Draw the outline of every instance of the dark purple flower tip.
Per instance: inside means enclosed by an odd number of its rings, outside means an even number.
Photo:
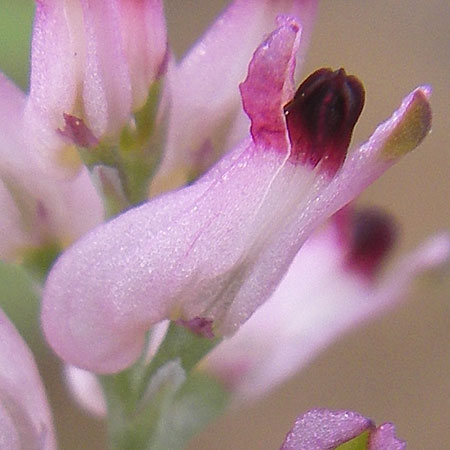
[[[397,237],[397,227],[392,217],[383,211],[373,208],[366,208],[349,213],[347,220],[341,220],[340,227],[344,233],[344,238],[347,251],[345,261],[347,267],[358,272],[371,277],[376,273],[394,245]]]
[[[361,113],[364,104],[365,94],[362,84],[356,77],[347,75],[342,68],[335,71],[322,67],[301,83],[294,97],[284,108],[292,149],[291,160],[315,167],[320,163],[321,169],[333,176],[339,168],[345,159],[354,127]]]
[[[99,144],[98,140],[87,126],[82,119],[72,115],[64,113],[63,115],[65,122],[65,127],[59,130],[60,134],[74,143],[77,147],[90,148],[95,147]]]
[[[180,319],[175,322],[179,325],[188,328],[192,332],[197,335],[209,339],[215,338],[212,326],[213,326],[213,321],[210,319],[199,317],[189,320],[184,320]]]

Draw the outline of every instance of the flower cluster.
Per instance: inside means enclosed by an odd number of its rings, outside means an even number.
[[[365,103],[363,83],[343,69],[320,68],[296,86],[317,7],[317,0],[235,0],[179,63],[168,47],[162,0],[37,0],[33,35],[30,90],[26,96],[4,77],[0,77],[0,231],[0,258],[29,265],[61,254],[48,273],[42,295],[42,327],[49,345],[66,364],[72,389],[81,401],[101,415],[115,411],[120,399],[115,382],[125,376],[130,394],[111,436],[120,443],[162,443],[161,429],[142,426],[165,391],[166,398],[156,416],[161,421],[193,383],[206,378],[238,403],[264,394],[297,371],[340,334],[394,306],[403,297],[415,275],[442,264],[450,255],[450,237],[444,234],[434,237],[396,264],[393,275],[379,272],[397,237],[391,217],[375,209],[360,209],[351,203],[368,185],[419,144],[431,129],[430,86],[420,86],[406,96],[392,116],[379,125],[367,142],[349,151],[353,131]],[[50,414],[33,359],[14,327],[0,315],[0,448],[56,448]],[[281,449],[333,449],[356,438],[360,449],[404,449],[389,423],[376,429],[371,421],[355,413],[314,410],[299,418]]]

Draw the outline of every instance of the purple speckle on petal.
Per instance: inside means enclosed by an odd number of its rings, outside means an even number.
[[[181,326],[183,326],[187,328],[194,333],[205,338],[211,339],[215,337],[212,327],[213,323],[212,319],[197,317],[190,320],[177,320],[176,323]]]
[[[95,147],[99,144],[98,140],[87,126],[82,119],[72,115],[64,113],[65,127],[58,130],[63,137],[67,138],[79,147],[90,148]]]

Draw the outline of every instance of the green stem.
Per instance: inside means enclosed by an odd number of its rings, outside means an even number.
[[[149,365],[144,365],[145,355],[131,368],[117,375],[100,377],[108,408],[108,426],[109,448],[113,450],[138,450],[181,449],[189,438],[225,408],[227,396],[223,389],[218,383],[207,376],[192,370],[204,356],[209,351],[218,343],[220,339],[209,339],[196,335],[184,327],[172,323],[162,344]]]

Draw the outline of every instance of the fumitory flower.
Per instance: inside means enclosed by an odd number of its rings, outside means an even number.
[[[360,82],[342,70],[320,69],[305,80],[295,93],[294,82],[296,55],[301,39],[301,25],[292,16],[279,16],[277,28],[264,39],[250,61],[247,77],[240,87],[243,107],[251,122],[250,134],[204,175],[188,187],[161,196],[127,212],[95,229],[62,255],[50,273],[44,292],[42,315],[43,328],[51,346],[66,362],[100,373],[117,372],[132,364],[142,351],[146,334],[151,327],[165,319],[178,320],[195,329],[200,325],[209,335],[232,335],[275,290],[305,240],[319,224],[350,201],[400,157],[418,145],[430,129],[429,87],[419,87],[406,97],[394,115],[380,126],[366,143],[346,156],[352,132],[364,103],[364,91]]]
[[[0,308],[0,449],[5,450],[55,450],[56,446],[52,420],[45,393],[33,356],[22,338]]]
[[[153,167],[154,156],[148,149],[150,125],[143,131],[141,125],[152,106],[151,88],[164,72],[167,56],[167,42],[162,2],[158,0],[138,1],[38,0],[36,6],[32,46],[30,92],[26,96],[4,77],[0,76],[0,92],[2,101],[0,107],[0,202],[2,206],[0,250],[0,258],[10,260],[28,260],[37,251],[57,252],[103,220],[103,207],[86,168],[82,168],[76,148],[91,170],[108,206],[108,190],[118,190],[127,197],[126,205],[147,194],[148,177]],[[128,173],[133,163],[141,168],[141,179],[137,176],[131,182]],[[124,181],[123,190],[113,186],[119,174]]]

